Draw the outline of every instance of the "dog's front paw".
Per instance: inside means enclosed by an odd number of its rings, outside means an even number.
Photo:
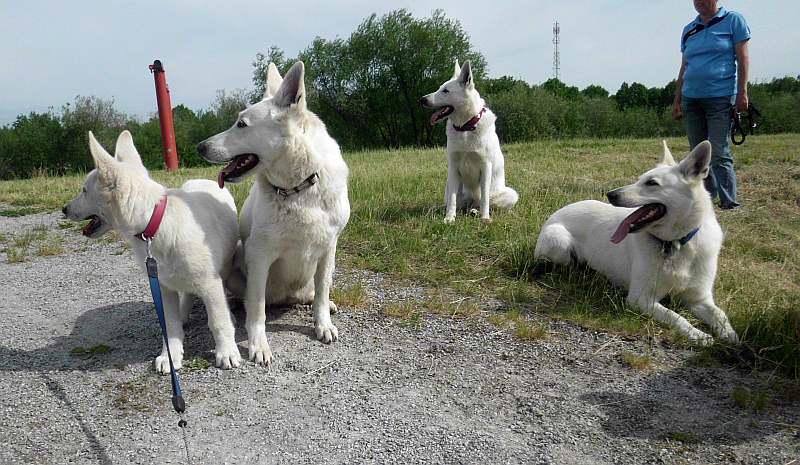
[[[326,344],[334,342],[338,339],[338,329],[330,322],[325,323],[315,323],[315,331],[317,339],[321,341]]]
[[[487,217],[485,218],[481,218],[481,222],[484,224],[491,224],[492,222],[492,221],[491,217]]]
[[[165,349],[160,355],[156,357],[154,362],[156,371],[161,374],[170,374],[170,369],[169,358],[168,354]],[[173,355],[172,359],[175,370],[178,370],[182,368],[183,350],[172,350]]]
[[[718,332],[718,336],[723,339],[732,344],[737,345],[740,343],[739,338],[734,329],[728,323],[725,328]]]
[[[444,219],[444,223],[447,224],[452,224],[455,222],[455,218],[454,216],[450,217],[451,216],[446,216]]]
[[[225,369],[238,368],[241,363],[241,357],[237,345],[233,343],[227,344],[218,345],[215,349],[215,366],[219,368]]]
[[[261,365],[270,365],[272,362],[273,356],[265,335],[264,333],[255,338],[249,340],[249,360]]]
[[[707,346],[713,344],[713,337],[706,333],[697,329],[693,329],[687,336],[690,342],[702,346]]]

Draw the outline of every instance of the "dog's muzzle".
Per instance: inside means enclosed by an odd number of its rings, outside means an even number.
[[[614,189],[616,190],[609,191],[606,195],[606,196],[611,204],[611,205],[618,206],[619,200],[621,193],[621,189]]]
[[[206,155],[207,157],[208,149],[208,145],[207,141],[202,141],[204,142],[200,142],[197,146],[197,150],[200,155],[205,159],[207,160]]]

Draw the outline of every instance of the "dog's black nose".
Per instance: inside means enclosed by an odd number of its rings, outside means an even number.
[[[425,106],[427,101],[426,97],[423,97],[419,99],[420,105]]]
[[[197,149],[198,153],[202,156],[205,156],[207,151],[207,144],[204,142],[202,142],[197,145]]]
[[[618,199],[619,197],[619,192],[616,190],[612,190],[614,191],[609,191],[606,195],[610,203],[614,204]]]
[[[62,209],[62,212],[65,216],[67,213],[67,206],[64,206]]]

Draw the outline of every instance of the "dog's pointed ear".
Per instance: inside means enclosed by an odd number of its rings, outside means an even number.
[[[661,161],[658,163],[661,165],[672,166],[676,165],[676,163],[667,144],[666,140],[662,140],[663,148],[663,155]]]
[[[298,109],[305,109],[306,105],[306,101],[304,79],[304,65],[302,61],[298,61],[292,66],[286,74],[281,84],[273,96],[273,100],[278,106],[285,107],[289,107],[293,105]]]
[[[453,75],[451,79],[455,79],[460,75],[461,71],[461,66],[458,59],[456,59],[455,58]]]
[[[474,86],[473,82],[473,78],[471,69],[471,65],[469,59],[463,65],[460,70],[459,78],[459,82],[466,88],[470,88]]]
[[[710,142],[706,140],[697,145],[687,157],[683,159],[679,165],[680,171],[686,179],[703,179],[708,175],[712,149]]]
[[[137,150],[134,145],[132,135],[128,130],[124,130],[117,138],[115,150],[115,159],[119,161],[133,164],[142,165],[142,160]]]
[[[116,161],[99,143],[91,131],[88,132],[90,152],[94,160],[95,166],[98,171],[99,178],[103,184],[110,185],[115,184],[116,174]]]
[[[279,88],[283,80],[275,64],[270,61],[268,67],[265,85],[265,91],[263,99],[267,99],[273,97]]]

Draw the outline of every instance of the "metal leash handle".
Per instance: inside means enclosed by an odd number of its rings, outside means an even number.
[[[169,342],[163,307],[163,303],[158,276],[157,263],[150,250],[151,240],[147,240],[147,253],[146,266],[151,292],[162,332],[162,338],[167,349],[167,353],[169,362],[172,388],[172,404],[175,411],[181,415],[181,419],[178,424],[182,428],[186,426],[186,422],[183,416],[186,406],[183,398],[179,379],[173,363]]]

